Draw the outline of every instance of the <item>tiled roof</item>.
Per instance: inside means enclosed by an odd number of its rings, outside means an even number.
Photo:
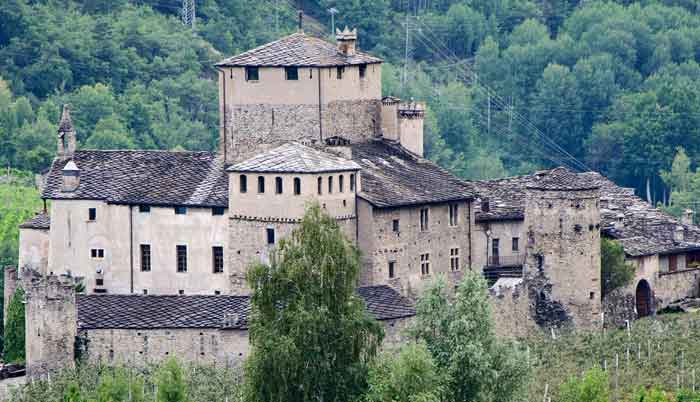
[[[296,33],[275,41],[226,59],[218,63],[217,66],[280,66],[321,67],[381,63],[381,59],[359,51],[353,56],[346,56],[339,52],[336,45],[317,38],[300,33]]]
[[[221,207],[228,207],[228,181],[223,162],[216,153],[208,152],[133,151],[131,150],[111,151],[82,150],[76,151],[72,159],[80,170],[80,184],[74,192],[61,192],[62,174],[61,170],[69,162],[55,159],[48,174],[42,197],[50,199],[91,199],[104,200],[111,203]]]
[[[472,198],[472,191],[468,184],[428,160],[418,157],[399,146],[385,141],[373,141],[371,142],[351,145],[352,159],[362,167],[361,176],[361,190],[359,196],[377,207],[392,207],[463,200]]]
[[[297,143],[291,142],[257,155],[249,159],[234,165],[227,170],[232,171],[240,172],[283,173],[313,173],[332,172],[354,170],[359,170],[360,166],[354,162],[326,152]]]
[[[180,296],[104,295],[77,295],[78,329],[127,329],[202,328],[247,329],[250,310],[250,298],[246,296],[210,296],[202,295]],[[369,312],[379,320],[398,319],[415,315],[415,310],[412,304],[387,285],[358,288],[358,294],[365,300]]]
[[[538,172],[531,176],[531,179],[526,188],[553,191],[573,191],[590,190],[599,188],[599,184],[562,167],[549,170]]]
[[[46,213],[42,211],[38,213],[33,217],[20,224],[18,228],[29,229],[50,229],[50,216]]]

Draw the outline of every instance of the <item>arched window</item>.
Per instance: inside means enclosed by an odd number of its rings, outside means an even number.
[[[328,179],[328,192],[330,195],[333,191],[333,176],[329,176]]]
[[[323,187],[322,177],[318,177],[317,182],[317,191],[320,196],[322,193],[322,185]]]
[[[300,195],[301,193],[301,182],[300,178],[296,177],[293,182],[294,184],[294,195]]]
[[[283,181],[282,177],[276,177],[275,180],[275,188],[276,194],[282,194],[283,192]]]
[[[339,192],[344,192],[344,177],[345,176],[341,175],[339,177]]]
[[[355,191],[356,185],[356,178],[355,174],[350,174],[350,191],[353,192]]]
[[[265,178],[262,176],[258,176],[258,194],[259,192],[261,194],[265,192]]]
[[[246,193],[247,191],[247,176],[245,175],[240,175],[240,193]]]

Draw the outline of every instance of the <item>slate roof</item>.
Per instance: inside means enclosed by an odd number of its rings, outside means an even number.
[[[382,208],[465,200],[473,198],[473,192],[469,185],[450,173],[424,158],[419,157],[392,143],[380,140],[364,143],[351,145],[352,159],[362,167],[361,176],[361,191],[358,195],[376,207]]]
[[[354,170],[359,170],[360,166],[354,162],[329,153],[294,142],[290,142],[253,157],[230,167],[227,171],[246,172],[273,173],[315,173],[332,172]]]
[[[301,33],[296,33],[224,60],[215,65],[223,67],[240,66],[263,66],[276,67],[289,66],[312,67],[324,67],[365,64],[381,63],[382,59],[370,55],[359,51],[353,56],[348,57],[338,51],[336,44]]]
[[[42,211],[38,213],[33,217],[20,224],[18,228],[29,229],[50,229],[50,216],[46,213]]]
[[[110,203],[220,207],[228,207],[228,181],[223,162],[216,153],[206,152],[140,151],[130,150],[108,151],[83,150],[75,152],[72,160],[80,170],[80,184],[74,192],[61,192],[62,175],[61,170],[69,162],[55,159],[48,174],[42,197],[48,199],[88,199],[103,200]]]
[[[79,329],[159,329],[194,328],[247,329],[250,310],[250,298],[246,296],[219,296],[197,295],[188,296],[126,295],[93,295],[77,295],[78,323]],[[415,316],[415,309],[408,299],[401,296],[389,286],[382,285],[359,288],[357,293],[365,300],[369,312],[375,316],[377,320],[387,320]]]
[[[559,167],[547,171],[537,172],[531,176],[526,188],[553,191],[577,191],[599,189],[599,184],[585,176],[579,175],[563,167]]]

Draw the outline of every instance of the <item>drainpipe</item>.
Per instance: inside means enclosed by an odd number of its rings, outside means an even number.
[[[133,235],[133,205],[129,205],[129,234],[130,264],[130,293],[133,294],[134,292],[134,258]]]
[[[322,145],[323,143],[323,134],[322,111],[322,100],[321,77],[321,67],[318,67],[317,82],[318,80],[318,102],[319,124],[319,139],[321,143]]]

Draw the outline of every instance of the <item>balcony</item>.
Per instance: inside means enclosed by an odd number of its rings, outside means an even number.
[[[508,278],[521,278],[523,275],[523,266],[525,259],[525,255],[519,255],[503,256],[492,256],[488,258],[487,265],[483,267],[483,277],[487,280],[488,286],[492,286],[498,279],[503,277]]]
[[[491,256],[488,258],[487,267],[507,267],[522,266],[524,262],[525,258],[525,254],[515,254],[517,255],[503,256],[504,255]]]

